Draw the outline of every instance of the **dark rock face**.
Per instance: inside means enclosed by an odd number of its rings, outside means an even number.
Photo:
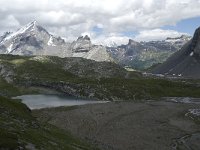
[[[198,28],[195,32],[193,37],[191,41],[190,41],[186,44],[184,46],[181,50],[175,53],[170,57],[168,58],[166,62],[165,62],[153,70],[152,73],[159,74],[171,75],[176,76],[183,77],[196,78],[200,78],[200,28]]]
[[[90,42],[90,38],[87,34],[84,38],[85,40],[89,40]]]
[[[28,37],[21,37],[23,38],[19,39],[19,43],[18,41],[19,45],[25,45],[25,44],[36,47],[41,48],[42,48],[41,44],[42,46],[42,42],[38,41],[35,37],[31,36],[26,36]]]
[[[77,40],[78,41],[86,41],[84,40],[89,41],[90,41],[90,37],[87,35],[86,34],[84,38],[84,36],[79,36]]]
[[[191,50],[195,53],[194,54],[200,55],[200,27],[197,29],[196,30],[194,36],[192,40],[191,46]]]
[[[128,45],[135,45],[139,44],[139,43],[131,39],[129,39]]]

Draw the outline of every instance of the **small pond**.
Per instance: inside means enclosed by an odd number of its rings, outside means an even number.
[[[14,97],[14,99],[20,99],[23,101],[21,102],[25,104],[31,109],[37,109],[53,107],[66,106],[84,105],[85,104],[103,103],[109,102],[107,101],[99,101],[83,99],[79,99],[72,97],[63,96],[57,95],[24,95],[20,96]]]

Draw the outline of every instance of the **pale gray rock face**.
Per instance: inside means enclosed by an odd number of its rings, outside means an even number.
[[[92,44],[89,37],[87,35],[84,37],[82,36],[77,39],[76,41],[72,42],[72,45],[71,43],[70,47],[74,53],[89,52],[92,47]]]
[[[77,39],[76,41],[72,42],[69,48],[68,53],[70,49],[72,52],[72,56],[70,57],[80,57],[97,61],[113,61],[113,60],[107,51],[107,49],[103,46],[97,45],[93,45],[89,37],[87,35],[84,37],[82,36]]]

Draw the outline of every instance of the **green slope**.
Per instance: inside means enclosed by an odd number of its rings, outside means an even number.
[[[168,96],[183,97],[187,96],[194,97],[200,97],[200,89],[197,82],[195,83],[189,80],[185,80],[146,78],[142,77],[140,73],[131,71],[127,71],[116,64],[107,62],[97,62],[80,58],[63,58],[48,56],[32,56],[28,57],[22,56],[4,55],[0,55],[0,67],[4,68],[3,74],[1,72],[0,84],[0,94],[6,96],[10,96],[31,93],[38,93],[37,88],[40,87],[48,89],[52,89],[67,95],[85,98],[89,98],[101,100],[126,100],[155,99]],[[33,86],[36,90],[30,90]],[[6,80],[11,82],[7,84]]]
[[[21,103],[16,100],[12,100],[2,97],[0,97],[0,149],[30,149],[37,148],[35,149],[56,150],[61,150],[61,149],[65,150],[82,149],[84,150],[95,149],[84,143],[74,138],[68,133],[48,124],[42,124],[39,122],[33,117],[32,118],[31,112],[25,105]]]

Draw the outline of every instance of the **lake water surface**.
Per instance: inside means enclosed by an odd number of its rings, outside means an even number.
[[[23,103],[27,105],[30,109],[37,109],[53,107],[66,106],[82,105],[87,104],[101,103],[105,103],[109,101],[97,101],[91,100],[79,99],[71,97],[56,95],[24,95],[20,96],[14,97],[14,99],[21,99]]]

